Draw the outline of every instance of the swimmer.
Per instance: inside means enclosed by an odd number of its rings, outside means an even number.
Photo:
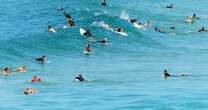
[[[90,45],[91,44],[87,44],[86,48],[85,46],[85,51],[89,53],[90,52],[92,51]]]
[[[153,29],[157,32],[164,33],[166,32],[162,31],[162,29],[156,27]]]
[[[32,80],[31,78],[31,83],[37,83],[41,82],[41,79],[36,77],[37,76],[33,76]]]
[[[107,43],[107,38],[105,36],[105,38],[99,41],[96,42],[100,43],[105,44]]]
[[[26,88],[25,87],[24,92],[25,95],[34,94],[38,92],[39,91],[33,88]]]
[[[171,30],[175,30],[175,26],[172,24],[171,23],[170,28]]]
[[[85,30],[87,31],[82,35],[88,36],[86,37],[91,37],[92,36],[89,30]]]
[[[196,20],[200,18],[198,17],[197,17],[195,13],[194,13],[192,17],[195,21]]]
[[[48,28],[48,32],[51,33],[55,33],[57,31],[53,28],[51,28],[53,27],[49,25]]]
[[[46,60],[46,56],[41,56],[41,57],[34,59],[37,61],[41,63],[44,63]]]
[[[63,12],[63,13],[67,20],[68,19],[72,19],[72,17],[70,16],[71,15],[66,12]]]
[[[82,76],[81,74],[77,74],[79,75],[75,77],[75,81],[83,82],[86,81]]]
[[[63,8],[63,6],[59,6],[57,9],[58,11],[62,11],[66,9]]]
[[[74,25],[75,27],[75,23],[72,19],[68,18],[67,19],[67,26],[73,27]]]
[[[143,27],[146,28],[150,28],[151,26],[151,25],[150,21],[147,21],[144,25]]]
[[[107,6],[106,0],[101,0],[101,5],[106,6]]]
[[[207,32],[208,30],[203,27],[199,30],[197,31],[199,32]]]
[[[169,74],[167,70],[165,69],[162,75],[162,77],[166,79],[166,78],[171,77],[185,77],[189,75],[187,74],[175,75],[173,75]]]
[[[7,76],[12,72],[10,68],[6,67],[5,67],[2,72],[3,75]]]
[[[168,5],[170,6],[166,6],[166,8],[173,9],[174,7],[174,5],[172,4]]]
[[[24,73],[26,72],[26,67],[25,66],[21,66],[17,68],[16,67],[15,72]]]

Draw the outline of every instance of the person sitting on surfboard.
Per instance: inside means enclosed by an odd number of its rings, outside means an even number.
[[[91,52],[90,44],[87,44],[86,48],[85,46],[85,51],[89,53],[90,52]]]
[[[170,6],[166,6],[166,8],[173,9],[174,7],[174,5],[172,4],[168,5]]]
[[[106,6],[107,6],[106,0],[101,0],[101,5]]]
[[[208,30],[207,30],[203,27],[199,30],[197,31],[200,32],[207,32]]]
[[[51,28],[53,27],[49,25],[48,28],[48,32],[51,33],[55,33],[57,31],[53,28]]]
[[[86,81],[82,76],[81,74],[77,74],[79,75],[75,77],[75,81],[79,81],[82,82]]]
[[[107,38],[105,36],[105,38],[99,41],[96,42],[100,43],[105,44],[107,43]]]
[[[167,70],[165,69],[162,75],[162,77],[166,79],[166,78],[171,77],[185,77],[189,75],[187,74],[175,75],[173,75],[169,74]]]
[[[46,59],[46,56],[41,56],[41,57],[34,59],[37,61],[41,63],[44,63]]]

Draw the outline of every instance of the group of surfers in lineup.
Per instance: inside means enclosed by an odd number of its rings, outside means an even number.
[[[64,30],[65,29],[69,27],[74,27],[75,25],[75,23],[72,17],[69,13],[67,13],[63,7],[58,7],[57,11],[64,11],[63,13],[66,19],[68,25],[64,26]],[[136,19],[123,19],[126,20],[130,23],[135,27],[141,29],[146,29],[151,27],[151,25],[150,21],[148,21],[143,25]],[[3,75],[7,76],[11,74],[13,72],[23,73],[27,72],[26,68],[25,66],[21,66],[13,70],[7,67],[4,68],[2,72]],[[124,29],[122,28],[117,28],[111,29],[113,28],[109,25],[105,23],[102,23],[101,26],[106,29],[112,30],[113,31],[125,36],[127,34],[121,34],[120,33],[120,32],[124,32]],[[162,72],[162,77],[166,79],[166,78],[171,77],[184,77],[188,76],[188,74],[174,75],[169,74],[167,70],[164,70],[163,74]],[[25,88],[24,90],[24,94],[33,94],[38,92],[38,90],[33,88]],[[192,22],[199,19],[200,18],[195,15],[197,14],[193,14],[193,16],[187,16],[186,21],[187,22]],[[84,30],[82,34],[81,32],[81,28],[80,31],[81,35],[82,35],[89,38],[94,38],[89,30],[89,29]],[[83,82],[87,82],[89,81],[84,78],[83,78],[82,74],[78,74],[74,79],[76,81]],[[34,59],[35,61],[40,63],[43,64],[46,62],[46,56],[42,56]],[[30,82],[33,83],[38,83],[42,82],[42,79],[37,77],[38,76],[33,76]],[[87,44],[84,50],[84,53],[85,51],[88,55],[92,50],[90,44]],[[105,37],[102,39],[94,42],[100,43],[103,44],[109,43],[106,37]],[[48,32],[51,33],[55,33],[57,32],[53,27],[49,25],[48,28]],[[156,27],[153,29],[158,32],[165,33],[160,28]],[[106,0],[101,0],[101,5],[106,6],[107,6]],[[203,27],[197,32],[203,32],[208,31]],[[171,9],[175,7],[173,4],[170,5],[165,8],[169,8]],[[173,24],[171,24],[170,27],[170,29],[175,30],[175,28]],[[97,22],[101,21],[98,18]]]

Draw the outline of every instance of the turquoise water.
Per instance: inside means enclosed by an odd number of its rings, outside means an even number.
[[[0,67],[8,66],[14,68],[25,64],[29,71],[25,74],[15,74],[7,77],[3,76],[0,77],[0,109],[3,110],[206,110],[208,107],[207,93],[208,87],[206,83],[208,79],[207,71],[208,41],[207,33],[201,33],[195,32],[202,26],[208,26],[207,5],[208,1],[202,0],[108,0],[108,7],[104,7],[100,6],[99,0],[1,0],[0,16]],[[143,23],[148,20],[152,22],[153,27],[155,26],[162,27],[167,32],[170,24],[176,25],[176,35],[172,35],[168,33],[158,33],[151,29],[145,31],[137,30],[127,22],[113,16],[119,16],[124,11],[132,18],[137,18]],[[112,45],[106,45],[92,44],[93,54],[89,56],[83,55],[82,51],[87,42],[79,33],[79,27],[84,27],[90,29],[93,35],[98,38],[107,37]],[[90,25],[98,18],[115,27],[120,26],[128,33],[128,37],[123,37],[99,27]],[[72,28],[65,31],[61,28],[65,25],[65,19],[62,12],[57,11],[56,8],[61,5],[64,6],[68,12],[72,15],[78,27]],[[187,73],[191,76],[182,78],[170,78],[166,80],[162,79],[161,74],[164,69],[168,69],[170,73],[175,74]],[[185,16],[190,16],[195,12],[201,19],[191,24],[184,23]],[[22,94],[25,87],[33,87],[39,90],[38,94],[26,96]],[[77,73],[82,73],[84,77],[91,81],[87,83],[79,83],[72,81]],[[33,61],[34,58],[42,55],[46,55],[50,63],[42,65]],[[31,84],[27,82],[35,75],[42,78],[43,82],[39,84]],[[47,25],[53,25],[59,31],[55,34],[47,34]],[[163,7],[172,3],[176,5],[176,9],[172,10]]]

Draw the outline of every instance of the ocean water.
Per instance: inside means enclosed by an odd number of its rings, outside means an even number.
[[[207,27],[208,21],[208,10],[207,5],[208,1],[204,0],[108,0],[108,7],[101,6],[99,0],[1,0],[0,13],[0,68],[7,66],[13,68],[24,65],[28,68],[27,73],[23,74],[13,74],[9,76],[0,76],[0,110],[208,110],[208,105],[207,94],[208,87],[206,83],[208,79],[207,57],[208,55],[208,40],[207,33],[198,33],[197,30],[203,26]],[[80,35],[79,30],[80,26],[90,30],[94,36],[99,39],[104,37],[108,38],[111,45],[106,45],[92,44],[93,53],[89,56],[83,55],[82,51],[88,41]],[[149,20],[152,24],[152,28],[144,31],[135,29],[131,24],[114,16],[120,16],[123,12],[131,18],[135,18],[143,23]],[[123,37],[100,27],[91,25],[98,18],[115,27],[123,27],[129,36]],[[58,6],[63,6],[73,17],[77,27],[64,30],[62,28],[66,22],[62,12],[56,10]],[[172,74],[188,73],[188,77],[169,78],[165,80],[160,76],[165,68]],[[169,33],[158,33],[153,30],[155,26],[163,28],[165,31],[169,31],[169,24],[174,24],[176,28],[176,35]],[[194,12],[201,18],[192,24],[188,24],[184,22],[186,16],[191,16]],[[42,55],[46,55],[50,63],[43,65],[33,61],[33,59]],[[84,77],[91,82],[83,83],[74,82],[73,80],[77,73],[82,73]],[[23,91],[25,87],[30,87],[38,89],[39,93],[32,95],[23,95]],[[39,84],[32,84],[27,82],[35,75],[42,78],[43,82]],[[56,28],[58,32],[54,34],[50,34],[46,31],[49,24]],[[176,9],[166,9],[165,6],[174,3]]]

